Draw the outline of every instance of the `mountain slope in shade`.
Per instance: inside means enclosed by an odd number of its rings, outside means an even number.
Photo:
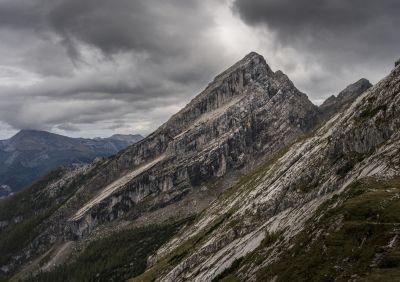
[[[30,130],[22,130],[8,140],[2,140],[0,143],[0,184],[4,187],[8,187],[11,192],[17,191],[52,170],[62,165],[68,166],[74,164],[90,163],[97,157],[103,157],[112,155],[143,138],[139,135],[127,135],[125,136],[117,135],[107,138],[86,139],[82,138],[72,138],[44,131]]]

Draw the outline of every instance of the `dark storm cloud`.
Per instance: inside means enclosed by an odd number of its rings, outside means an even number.
[[[159,59],[167,55],[181,55],[188,52],[187,48],[204,28],[211,23],[212,19],[203,12],[199,1],[189,0],[171,0],[167,1],[157,0],[140,1],[136,0],[120,0],[116,1],[102,0],[12,0],[0,2],[0,28],[27,30],[43,37],[52,32],[60,37],[59,43],[65,47],[69,55],[75,59],[79,54],[76,44],[82,42],[97,48],[107,55],[125,51],[133,51],[149,53]]]
[[[399,37],[397,33],[399,4],[395,1],[385,1],[269,0],[263,1],[239,0],[83,0],[0,0],[0,133],[14,129],[28,128],[51,129],[73,132],[99,132],[124,128],[144,134],[148,133],[187,103],[218,73],[252,50],[265,55],[273,68],[282,68],[299,88],[315,99],[333,94],[363,76],[377,80],[388,72],[399,49]]]
[[[370,1],[360,0],[298,0],[294,1],[286,0],[235,0],[232,7],[246,23],[255,26],[265,26],[275,32],[279,41],[285,46],[289,46],[304,54],[308,54],[327,69],[326,77],[341,73],[351,72],[354,68],[358,68],[358,75],[362,75],[361,69],[366,70],[365,73],[372,74],[369,68],[376,69],[376,76],[381,75],[393,66],[393,62],[400,54],[400,40],[398,27],[400,26],[400,2],[396,0],[374,0]]]
[[[0,46],[1,65],[8,66],[31,72],[34,78],[43,81],[29,87],[3,88],[0,94],[7,102],[0,104],[0,120],[18,129],[23,127],[47,129],[55,126],[63,130],[76,129],[75,123],[94,122],[108,119],[123,118],[133,111],[143,114],[149,113],[160,105],[167,109],[170,105],[178,104],[191,96],[207,82],[218,67],[213,54],[204,52],[202,58],[196,57],[196,51],[203,47],[201,38],[213,24],[213,20],[201,1],[189,0],[148,0],[144,1],[132,0],[122,0],[116,1],[102,0],[0,0],[0,36],[4,44]],[[44,113],[39,109],[50,105],[55,108]],[[153,114],[147,120],[161,120]],[[28,110],[24,102],[33,105]],[[171,113],[165,112],[164,120]],[[119,102],[110,105],[109,100]],[[125,106],[123,102],[132,103]]]
[[[17,88],[3,88],[0,94],[0,120],[18,129],[25,128],[32,128],[50,130],[54,125],[63,130],[77,131],[75,124],[87,124],[127,117],[134,113],[134,120],[141,120],[140,116],[159,122],[152,111],[157,108],[181,103],[190,90],[181,85],[171,85],[166,81],[159,84],[143,81],[147,86],[131,85],[124,79],[97,81],[94,76],[79,78],[51,79],[45,83],[40,83],[29,87]],[[161,110],[160,113],[164,113],[164,120],[171,112]]]
[[[158,55],[179,54],[186,51],[184,37],[188,37],[186,43],[190,43],[191,39],[187,29],[192,29],[194,36],[203,25],[195,20],[185,21],[184,17],[192,17],[199,8],[198,2],[192,1],[142,1],[122,0],[118,1],[100,0],[71,0],[67,1],[58,1],[53,5],[48,14],[48,20],[52,28],[65,39],[65,44],[71,44],[75,38],[98,48],[105,54],[111,54],[122,51],[133,50],[153,53]],[[190,24],[181,25],[177,18],[182,18],[182,21]],[[199,17],[203,21],[208,22],[204,17]],[[179,13],[175,8],[179,6]]]
[[[121,82],[111,81],[109,86],[97,78],[85,83],[82,89],[60,88],[49,93],[68,95],[79,95],[83,92],[120,92],[133,94],[137,96],[159,95],[162,87],[168,86],[163,95],[175,92],[170,84],[195,85],[194,89],[198,89],[200,85],[204,85],[220,67],[223,56],[212,42],[207,42],[203,37],[214,24],[214,19],[207,8],[212,9],[216,2],[225,2],[218,0],[210,0],[206,2],[195,0],[113,0],[0,0],[0,34],[5,51],[0,44],[0,54],[5,62],[11,57],[10,65],[17,65],[45,77],[52,76],[64,77],[72,75],[78,69],[91,64],[82,52],[82,46],[89,46],[99,51],[104,56],[98,60],[121,62],[117,57],[122,53],[129,52],[140,59],[129,58],[131,64],[141,65],[134,71],[130,70],[132,77],[145,73],[138,85],[133,85],[129,80]],[[158,90],[151,94],[154,89]]]
[[[13,1],[0,1],[0,25],[3,29],[5,27],[17,29],[17,28],[26,29],[40,29],[41,21],[41,17],[43,13],[43,8],[39,5],[39,1],[35,0],[30,1],[26,0],[17,0]]]
[[[358,0],[337,0],[333,1],[325,0],[300,0],[296,1],[284,0],[235,0],[234,7],[240,14],[245,21],[251,24],[260,24],[264,23],[273,29],[279,32],[279,36],[285,41],[293,43],[295,40],[304,41],[312,40],[312,43],[324,44],[338,42],[331,47],[338,47],[343,44],[346,45],[361,45],[367,43],[380,43],[373,46],[365,46],[369,48],[386,49],[382,46],[388,46],[392,49],[397,49],[398,45],[393,45],[393,43],[399,43],[398,30],[400,23],[400,18],[398,14],[400,10],[400,2],[396,0],[374,0],[370,1]],[[340,49],[346,49],[345,45]],[[334,37],[335,35],[344,37]],[[360,43],[356,43],[359,39]]]

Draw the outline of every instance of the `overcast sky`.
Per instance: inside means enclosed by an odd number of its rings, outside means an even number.
[[[375,83],[389,72],[400,55],[400,0],[231,0],[0,0],[0,139],[8,138],[19,129],[43,129],[70,136],[107,136],[117,133],[133,133],[148,134],[186,104],[203,89],[212,78],[251,51],[256,51],[265,57],[273,70],[281,69],[291,78],[299,89],[307,94],[313,102],[319,103],[331,94],[336,94],[347,85],[363,77]]]

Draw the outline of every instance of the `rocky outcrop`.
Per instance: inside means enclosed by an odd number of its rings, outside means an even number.
[[[303,230],[305,222],[312,218],[314,223],[325,214],[315,214],[321,204],[345,192],[355,183],[362,180],[375,179],[389,179],[400,176],[400,71],[398,67],[386,78],[365,92],[339,114],[333,117],[310,137],[297,142],[244,178],[216,201],[191,225],[158,251],[157,256],[153,256],[149,271],[131,281],[141,281],[145,277],[159,281],[211,281],[220,275],[225,275],[233,280],[246,281],[264,280],[258,276],[260,269],[269,270],[271,265],[280,257],[284,257],[293,246],[297,235]],[[283,273],[273,273],[266,279],[274,281]],[[337,201],[335,205],[340,205],[344,198],[336,197]],[[179,260],[172,261],[167,258],[178,256]],[[329,252],[329,246],[324,246],[324,252]],[[339,230],[340,222],[333,229]],[[365,213],[369,220],[372,215]],[[160,273],[152,277],[151,273]],[[311,280],[315,276],[306,276]],[[307,244],[313,243],[312,238]],[[385,202],[391,201],[388,197]]]
[[[122,218],[135,219],[146,213],[154,213],[171,205],[178,205],[195,192],[203,201],[198,207],[204,207],[215,198],[222,188],[211,188],[213,182],[226,183],[217,186],[229,185],[231,179],[263,159],[269,159],[280,149],[314,128],[318,121],[318,108],[311,103],[306,95],[297,90],[287,76],[280,71],[272,71],[263,57],[255,53],[250,53],[246,57],[218,76],[196,98],[153,133],[141,141],[131,146],[112,157],[98,161],[89,171],[75,176],[73,188],[63,188],[74,193],[42,221],[40,232],[13,264],[14,266],[37,254],[44,253],[58,241],[89,239],[94,231],[100,234],[104,226],[116,222],[113,226],[118,226],[118,220]],[[159,221],[166,220],[168,215],[159,212]],[[192,212],[185,210],[184,215],[192,214],[200,210],[193,208]],[[202,196],[202,194],[214,194],[211,196]]]
[[[366,79],[361,79],[356,82],[348,86],[336,96],[332,95],[321,104],[319,108],[322,113],[323,120],[327,120],[333,116],[334,114],[339,112],[343,109],[347,107],[354,102],[357,97],[358,97],[373,85]]]
[[[398,73],[394,72],[391,76],[376,86],[365,91],[370,85],[368,81],[362,79],[319,107],[312,104],[281,71],[272,71],[263,57],[255,53],[250,54],[218,76],[190,103],[149,136],[112,157],[98,160],[83,171],[74,173],[68,178],[64,175],[43,186],[29,202],[32,206],[40,199],[50,203],[32,241],[10,255],[10,262],[5,264],[10,274],[20,265],[39,257],[46,261],[46,252],[58,253],[57,246],[83,246],[117,230],[140,223],[159,223],[174,217],[197,215],[196,221],[158,251],[149,261],[153,267],[150,271],[159,281],[210,281],[232,265],[234,261],[258,251],[270,232],[284,232],[283,238],[291,238],[301,230],[303,224],[326,199],[346,188],[349,183],[361,177],[396,173],[397,140],[396,133],[399,129]],[[240,278],[252,280],[254,276],[250,266]],[[41,215],[42,207],[36,207],[35,214]],[[219,193],[230,186],[228,190],[216,199]],[[246,174],[237,183],[238,175]],[[316,131],[322,120],[326,123]],[[181,209],[181,203],[186,203],[185,209]],[[29,220],[28,214],[21,221]],[[338,110],[341,114],[333,115]]]
[[[271,156],[275,152],[301,135],[315,127],[318,113],[316,108],[308,99],[306,95],[298,91],[286,75],[279,71],[273,72],[262,57],[254,52],[250,54],[226,71],[216,77],[212,83],[183,109],[147,138],[124,151],[117,158],[113,159],[101,173],[101,177],[106,179],[107,185],[100,188],[86,204],[69,219],[68,233],[74,238],[79,238],[101,223],[114,220],[144,201],[150,202],[147,209],[156,209],[179,199],[191,190],[213,179],[220,178],[231,172],[241,169],[258,158]]]

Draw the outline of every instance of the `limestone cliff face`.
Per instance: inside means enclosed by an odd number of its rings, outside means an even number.
[[[133,281],[211,281],[224,278],[228,281],[286,281],[297,273],[299,281],[309,281],[327,274],[331,278],[345,281],[355,278],[357,282],[360,274],[367,275],[369,271],[381,263],[386,253],[378,248],[398,250],[398,227],[393,222],[393,216],[387,218],[387,223],[379,215],[384,209],[386,213],[396,212],[395,206],[400,203],[398,199],[400,167],[400,65],[390,75],[358,97],[350,106],[333,117],[309,137],[295,143],[243,179],[224,194],[202,213],[195,222],[166,244],[149,261],[149,270],[141,276],[134,278]],[[373,193],[382,198],[382,203],[370,197],[369,207],[361,211],[354,208],[369,196],[360,196],[345,212],[339,209],[351,197],[357,197],[364,194]],[[321,258],[321,253],[332,256],[329,267],[322,270],[316,269],[311,272],[298,258],[309,259],[318,265],[319,261],[327,267],[329,262]],[[348,250],[343,248],[339,251],[331,251],[337,243],[342,247],[342,240],[352,241],[352,236],[360,236],[356,244]],[[355,249],[365,248],[369,248],[369,253],[357,253],[356,262],[364,260],[369,268],[367,272],[351,260]],[[371,224],[386,228],[378,243],[370,240],[375,231],[368,229]],[[317,258],[312,258],[312,253],[307,251],[322,239]],[[342,235],[325,244],[323,239],[336,232]],[[329,218],[333,215],[331,209],[337,212],[334,222],[321,222],[320,218]],[[361,183],[371,183],[379,183],[368,190],[368,184],[362,184],[358,191],[350,190]],[[365,221],[345,223],[346,218],[361,219],[364,215]],[[354,235],[360,227],[365,227],[366,232]],[[382,182],[387,180],[391,184],[385,186]],[[291,274],[284,273],[290,268]],[[375,205],[376,211],[370,212]],[[291,266],[292,261],[298,264]]]
[[[318,112],[316,107],[309,101],[306,95],[298,91],[286,75],[279,71],[273,72],[262,57],[255,53],[251,53],[242,60],[220,75],[201,93],[179,112],[147,138],[124,151],[116,158],[109,161],[100,174],[95,176],[92,183],[96,183],[97,191],[90,200],[71,217],[68,223],[68,233],[74,237],[80,237],[99,224],[115,219],[145,200],[153,199],[147,208],[156,209],[182,197],[191,189],[195,189],[214,178],[222,178],[226,173],[241,169],[261,156],[267,157],[316,125]],[[98,186],[100,177],[106,185]]]
[[[372,88],[369,82],[363,79],[348,87],[337,96],[329,99],[319,108],[312,104],[281,71],[272,71],[263,57],[255,53],[250,54],[218,76],[185,107],[149,136],[112,157],[98,160],[78,171],[61,172],[35,188],[30,195],[19,196],[28,207],[33,206],[35,216],[30,215],[26,208],[4,215],[0,212],[0,230],[8,230],[19,224],[29,224],[33,219],[38,221],[30,242],[11,252],[1,261],[0,270],[8,275],[30,260],[62,263],[69,260],[58,254],[71,253],[76,255],[90,242],[124,228],[165,221],[171,217],[182,217],[198,214],[194,224],[188,226],[149,259],[149,271],[143,275],[158,274],[152,278],[162,281],[211,281],[231,266],[236,259],[244,259],[237,274],[240,279],[254,281],[257,270],[268,265],[281,252],[291,246],[288,242],[302,230],[305,221],[313,217],[320,204],[345,190],[354,181],[372,176],[387,177],[400,174],[399,161],[399,67],[392,74]],[[282,237],[282,245],[267,251],[261,242],[271,233],[279,233]],[[258,256],[258,264],[245,259],[253,254]],[[237,183],[225,191],[232,181]],[[246,175],[238,182],[237,175]],[[252,170],[261,163],[260,169]]]
[[[27,260],[44,253],[57,244],[70,240],[79,241],[92,237],[93,232],[103,232],[104,226],[117,222],[112,226],[119,226],[118,220],[128,215],[132,218],[140,218],[143,213],[156,211],[182,201],[192,193],[201,195],[193,200],[200,203],[202,195],[213,192],[209,185],[218,179],[228,184],[231,175],[235,175],[261,160],[269,159],[280,149],[314,128],[319,120],[319,109],[308,100],[306,95],[297,90],[287,76],[280,71],[273,72],[263,57],[255,53],[251,53],[214,79],[205,90],[152,134],[141,141],[129,147],[113,157],[95,162],[83,172],[74,173],[72,178],[67,181],[57,181],[57,191],[61,191],[62,199],[56,193],[38,192],[42,198],[60,205],[50,205],[44,209],[48,213],[38,229],[38,234],[27,247],[4,266],[8,273]],[[216,192],[213,197],[204,197],[203,204],[183,213],[190,214],[197,213],[215,198]],[[158,221],[166,219],[167,215],[160,214]],[[51,191],[51,183],[42,191]],[[29,219],[29,215],[23,215],[22,220]],[[178,211],[173,211],[171,216],[177,216]],[[47,194],[56,195],[43,198]]]

